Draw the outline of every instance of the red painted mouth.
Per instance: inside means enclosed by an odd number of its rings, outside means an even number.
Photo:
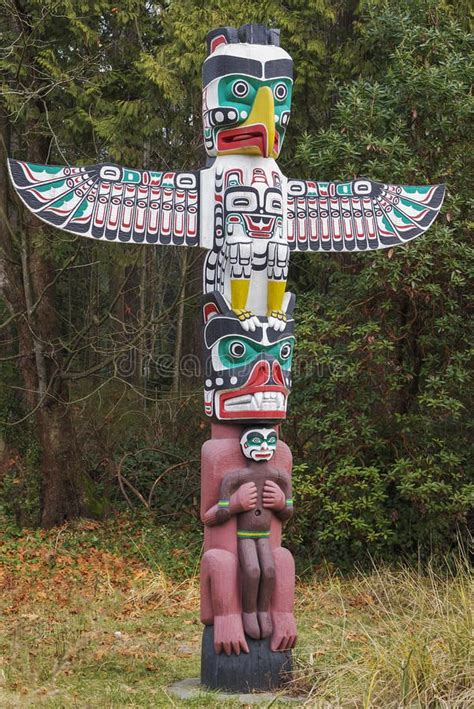
[[[250,147],[254,147],[258,149],[263,157],[266,157],[267,153],[268,136],[265,124],[255,124],[250,126],[232,128],[219,131],[217,138],[217,143],[218,151],[221,152]]]
[[[271,238],[274,228],[276,217],[261,217],[257,215],[253,215],[243,214],[243,215],[248,231],[253,238]]]
[[[268,459],[272,457],[272,452],[270,451],[266,452],[257,452],[254,454],[255,458],[257,458]]]
[[[287,400],[289,392],[285,384],[280,364],[276,360],[271,364],[267,361],[260,361],[255,364],[245,385],[238,389],[219,392],[217,396],[218,400],[219,418],[239,420],[244,419],[284,419],[286,415]]]

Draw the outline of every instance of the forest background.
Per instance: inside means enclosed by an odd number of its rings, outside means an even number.
[[[260,22],[281,28],[281,43],[294,59],[295,81],[292,116],[279,166],[287,176],[328,180],[365,176],[400,184],[447,183],[447,195],[441,216],[425,236],[402,248],[375,253],[292,257],[289,286],[297,295],[297,350],[289,419],[281,432],[294,454],[296,522],[288,528],[287,541],[302,570],[326,560],[344,568],[371,556],[388,560],[446,554],[466,537],[473,496],[472,457],[472,296],[473,252],[468,209],[472,200],[472,7],[466,0],[300,0],[147,2],[134,0],[1,0],[0,198],[1,436],[0,498],[4,519],[19,527],[51,527],[83,515],[101,518],[131,506],[134,516],[145,512],[167,535],[199,551],[199,452],[210,431],[203,413],[199,363],[199,300],[203,254],[182,250],[96,243],[50,229],[23,210],[8,183],[5,156],[41,163],[81,165],[110,161],[131,167],[157,169],[196,169],[204,164],[200,101],[206,32],[217,26]]]
[[[7,181],[6,156],[42,163],[80,165],[111,161],[133,168],[196,169],[205,162],[201,128],[201,71],[208,29],[257,21],[281,28],[281,44],[294,58],[295,80],[292,117],[279,165],[286,176],[330,180],[365,176],[398,184],[447,183],[443,212],[425,235],[404,247],[376,253],[292,257],[289,286],[297,295],[297,346],[289,417],[281,432],[294,454],[296,516],[286,529],[285,542],[297,560],[296,613],[299,631],[292,681],[284,690],[302,697],[301,706],[396,709],[406,706],[464,709],[474,706],[472,655],[472,580],[465,556],[473,502],[472,427],[472,305],[473,247],[471,238],[473,74],[472,4],[466,0],[189,0],[0,0],[0,705],[6,707],[103,707],[217,706],[214,696],[179,702],[169,694],[169,683],[198,675],[201,638],[198,573],[203,531],[199,518],[200,448],[210,431],[202,407],[202,381],[198,358],[202,253],[196,250],[104,244],[50,229],[23,209]],[[229,699],[219,707],[242,706]]]

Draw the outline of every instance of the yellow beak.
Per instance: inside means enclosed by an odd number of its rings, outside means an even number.
[[[245,127],[258,124],[265,126],[267,137],[265,153],[262,157],[270,157],[272,153],[273,149],[275,134],[275,111],[273,93],[269,87],[261,87],[258,91],[250,114],[241,127]]]
[[[273,150],[275,137],[275,111],[273,93],[269,87],[259,87],[251,112],[244,122],[239,127],[240,131],[247,129],[249,134],[255,133],[255,144],[247,145],[243,144],[239,147],[231,147],[229,143],[229,149],[218,151],[218,154],[249,154],[270,157],[275,155]]]

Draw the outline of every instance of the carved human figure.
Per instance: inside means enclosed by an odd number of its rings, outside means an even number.
[[[247,466],[227,473],[221,482],[219,500],[204,516],[205,523],[210,526],[226,523],[235,514],[238,556],[241,576],[241,601],[243,629],[249,637],[256,639],[270,637],[273,630],[271,603],[275,588],[277,573],[273,549],[270,541],[272,518],[276,517],[281,522],[287,521],[293,514],[291,478],[288,473],[269,465],[276,449],[278,438],[277,431],[272,428],[252,428],[244,431],[240,441],[241,451],[249,462]],[[296,631],[285,644],[285,648],[294,645],[296,637]]]

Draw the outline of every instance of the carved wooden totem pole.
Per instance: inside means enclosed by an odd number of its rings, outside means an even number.
[[[297,638],[293,613],[294,563],[290,552],[281,546],[282,525],[293,515],[290,450],[279,438],[279,424],[285,419],[291,383],[291,365],[294,346],[293,295],[285,291],[290,251],[326,252],[367,251],[400,245],[423,233],[434,220],[443,202],[444,186],[396,186],[363,179],[339,183],[287,179],[276,164],[290,117],[292,86],[292,59],[279,45],[279,31],[259,25],[246,25],[238,29],[224,27],[208,33],[208,54],[203,67],[203,117],[208,166],[195,172],[158,172],[129,169],[107,164],[76,168],[31,164],[10,159],[10,176],[21,199],[40,219],[66,231],[104,241],[141,244],[199,246],[208,250],[204,271],[203,352],[205,413],[211,418],[211,437],[202,448],[202,519],[205,526],[205,548],[201,569],[201,618],[205,626],[202,657],[202,682],[209,687],[234,690],[265,689],[277,686],[291,663],[291,650]]]

